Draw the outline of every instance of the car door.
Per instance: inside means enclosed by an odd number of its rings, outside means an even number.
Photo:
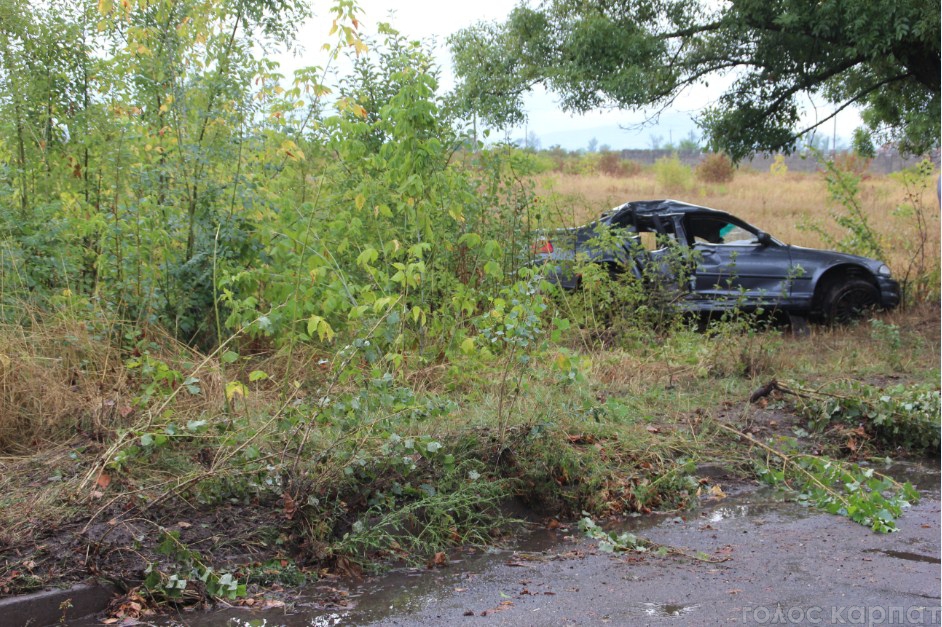
[[[691,284],[692,299],[718,303],[719,307],[773,305],[788,299],[791,289],[792,265],[788,248],[744,222],[723,214],[692,213],[687,215],[684,221],[685,237],[693,252],[694,268]]]

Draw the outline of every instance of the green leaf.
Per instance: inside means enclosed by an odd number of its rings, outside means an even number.
[[[472,232],[473,233],[466,233],[458,239],[458,244],[467,246],[469,248],[475,248],[481,244],[482,239],[480,235]]]
[[[221,357],[221,361],[226,364],[231,364],[238,360],[239,356],[236,352],[230,350],[223,353]]]
[[[187,422],[186,429],[191,432],[201,432],[206,430],[208,423],[206,420],[192,420]]]
[[[484,268],[485,274],[493,278],[499,279],[501,277],[502,273],[501,267],[499,263],[493,260],[491,260],[485,263]]]
[[[368,247],[360,253],[356,261],[357,265],[364,268],[368,267],[372,263],[378,260],[379,254],[377,250],[371,247]]]
[[[232,401],[234,397],[239,396],[244,399],[248,396],[248,390],[244,384],[239,381],[229,381],[225,387],[225,392],[227,400]]]
[[[462,352],[468,355],[473,354],[475,350],[475,342],[474,338],[468,337],[463,340],[460,346]]]
[[[198,377],[190,376],[184,380],[183,384],[191,395],[197,395],[201,393],[201,389],[198,384],[200,380]]]
[[[269,376],[266,372],[259,370],[253,370],[249,375],[249,382],[255,382],[260,380],[264,380],[269,378]]]
[[[312,336],[316,333],[321,341],[332,341],[335,335],[334,331],[327,321],[322,317],[317,315],[313,315],[309,318],[307,326],[308,334]]]

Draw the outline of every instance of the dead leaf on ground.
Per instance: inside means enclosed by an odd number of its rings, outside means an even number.
[[[295,500],[288,492],[284,492],[283,495],[284,509],[284,513],[285,517],[289,520],[293,519],[294,515],[297,510],[297,505]]]
[[[508,600],[504,600],[499,603],[496,607],[481,612],[480,616],[486,616],[490,613],[495,613],[503,611],[510,608],[514,605],[513,601]]]

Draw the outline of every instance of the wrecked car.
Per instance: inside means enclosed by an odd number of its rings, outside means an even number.
[[[532,253],[545,278],[569,290],[579,288],[582,277],[577,268],[584,263],[602,264],[613,276],[628,273],[647,283],[654,281],[676,294],[675,303],[687,312],[708,313],[736,309],[746,311],[775,309],[793,318],[807,318],[831,323],[853,320],[873,308],[891,309],[900,303],[900,288],[887,265],[880,261],[844,253],[787,245],[765,232],[726,212],[673,200],[631,201],[604,213],[598,220],[580,227],[549,232],[534,244]]]

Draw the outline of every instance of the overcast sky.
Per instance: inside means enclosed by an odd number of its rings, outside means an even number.
[[[677,100],[673,108],[661,116],[659,125],[629,131],[618,128],[633,126],[645,119],[645,113],[614,110],[599,110],[580,115],[572,115],[561,110],[554,95],[538,90],[526,99],[526,109],[529,119],[527,126],[511,130],[509,134],[512,139],[522,138],[526,132],[535,133],[545,148],[558,143],[568,149],[585,148],[592,137],[614,149],[627,148],[649,148],[658,136],[663,144],[673,140],[675,144],[692,133],[699,134],[691,117],[716,97],[719,81],[711,81],[713,89],[699,88],[690,91]],[[446,42],[448,35],[479,21],[502,21],[519,0],[476,0],[446,3],[428,0],[359,0],[362,9],[361,32],[365,35],[375,34],[377,22],[389,22],[407,37],[435,42],[434,51],[442,69],[440,86],[443,91],[449,91],[455,83]],[[281,58],[286,74],[295,67],[325,62],[319,47],[326,41],[331,21],[328,12],[329,4],[316,3],[314,18],[300,28],[299,37],[307,52],[302,59]],[[856,111],[847,111],[838,116],[836,132],[846,142],[860,121]],[[824,118],[833,108],[825,104],[816,110],[809,106],[805,121],[810,123],[816,114]],[[830,121],[822,131],[829,136],[836,130]]]

